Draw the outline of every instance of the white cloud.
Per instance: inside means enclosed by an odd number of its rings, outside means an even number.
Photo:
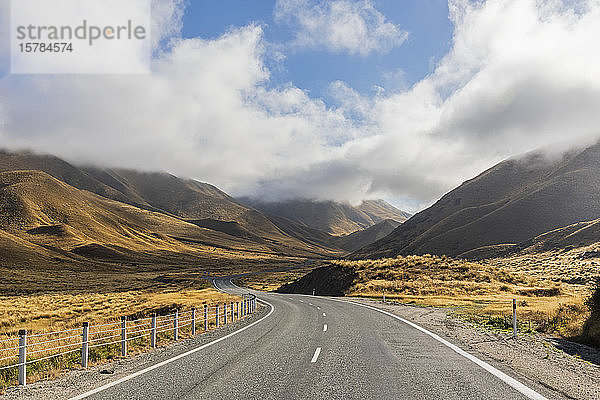
[[[375,52],[386,52],[397,46],[401,45],[408,37],[408,32],[404,31],[398,26],[386,20],[384,15],[374,8],[371,0],[337,0],[318,2],[307,0],[277,0],[275,11],[276,20],[290,24],[296,31],[294,46],[314,48],[365,56]]]
[[[575,10],[557,1],[518,0],[489,0],[485,3],[454,0],[450,3],[455,29],[452,49],[437,65],[432,74],[407,90],[363,98],[344,82],[332,82],[330,92],[339,105],[332,109],[292,84],[270,89],[270,73],[263,61],[271,56],[260,26],[237,28],[214,40],[173,38],[171,47],[157,56],[151,76],[1,77],[0,86],[0,147],[28,147],[79,162],[154,170],[160,169],[214,183],[235,195],[298,196],[352,201],[383,196],[414,207],[425,206],[453,187],[504,158],[556,142],[597,137],[600,130],[600,52],[596,51],[600,28],[600,1],[580,2]]]

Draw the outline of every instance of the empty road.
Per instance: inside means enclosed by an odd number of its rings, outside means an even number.
[[[413,326],[378,311],[344,301],[300,295],[280,295],[255,292],[268,311],[262,319],[240,332],[198,351],[109,387],[80,398],[101,399],[386,399],[519,399],[553,397],[546,389],[515,375],[510,371],[503,371],[517,379],[511,385],[492,373],[437,339]],[[233,285],[227,278],[215,282],[217,287],[230,293],[248,293]]]

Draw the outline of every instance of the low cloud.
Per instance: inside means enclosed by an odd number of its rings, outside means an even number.
[[[275,15],[276,21],[289,24],[295,31],[294,45],[303,48],[323,49],[335,52],[366,56],[375,52],[386,52],[406,41],[409,34],[398,26],[386,20],[385,16],[374,7],[371,0],[336,0],[321,2],[306,0],[277,0],[275,8]]]
[[[600,100],[600,55],[596,50],[600,29],[600,3],[592,1],[573,3],[495,0],[474,3],[467,0],[454,0],[450,2],[451,17],[455,25],[452,48],[429,76],[408,89],[388,90],[367,98],[358,94],[345,82],[332,82],[329,91],[338,106],[332,107],[290,83],[272,89],[265,60],[272,56],[259,25],[239,27],[214,40],[182,39],[168,29],[161,39],[165,46],[154,59],[152,76],[3,76],[0,80],[0,146],[12,148],[26,148],[54,154],[75,162],[151,170],[159,169],[210,182],[235,195],[251,195],[269,198],[303,197],[353,201],[384,196],[412,210],[428,205],[447,191],[504,158],[558,142],[591,141],[598,136]],[[172,2],[164,19],[177,18],[181,5]]]

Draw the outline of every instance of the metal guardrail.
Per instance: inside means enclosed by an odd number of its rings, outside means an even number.
[[[27,330],[19,330],[19,337],[9,338],[0,340],[0,344],[9,344],[7,348],[0,348],[0,363],[15,360],[13,364],[0,366],[0,370],[18,368],[18,385],[27,385],[27,366],[33,363],[58,357],[73,353],[79,353],[81,357],[81,365],[84,369],[88,367],[90,349],[116,344],[120,344],[120,353],[122,357],[127,357],[129,342],[149,335],[151,349],[157,347],[157,334],[172,331],[172,337],[175,342],[180,338],[180,330],[185,327],[190,326],[192,336],[196,335],[198,325],[202,323],[203,331],[208,331],[211,320],[218,328],[221,322],[226,325],[256,311],[256,296],[252,294],[245,294],[240,302],[223,303],[222,308],[217,305],[213,307],[204,306],[203,313],[199,319],[196,307],[184,312],[177,310],[173,314],[159,315],[128,321],[126,317],[121,317],[121,321],[99,324],[83,323],[82,327],[53,332],[34,334],[28,334]]]

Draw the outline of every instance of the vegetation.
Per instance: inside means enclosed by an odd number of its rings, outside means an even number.
[[[583,293],[574,289],[568,285],[541,280],[521,272],[516,272],[503,268],[441,256],[424,255],[360,261],[333,261],[338,265],[355,268],[359,276],[347,293],[348,295],[380,298],[385,291],[387,299],[408,303],[435,306],[458,306],[456,313],[463,318],[497,329],[511,329],[512,299],[516,297],[518,304],[519,320],[523,329],[558,334],[568,337],[576,336],[581,333],[584,322],[587,316]]]
[[[110,293],[64,294],[55,293],[26,296],[7,296],[0,299],[0,340],[17,336],[19,329],[25,329],[34,334],[52,332],[81,327],[84,321],[90,322],[92,326],[120,321],[122,315],[132,320],[148,317],[155,313],[162,315],[172,313],[176,308],[184,312],[194,307],[201,310],[205,304],[210,306],[238,301],[239,298],[222,293],[207,287],[195,289],[152,291],[133,291]],[[28,368],[28,380],[32,381],[54,377],[66,369],[79,367],[80,363],[80,354],[76,352],[59,357],[32,363]],[[90,361],[91,365],[105,362],[119,357],[119,344],[98,347],[90,350]],[[16,384],[16,368],[0,370],[0,389]],[[49,351],[52,347],[68,345],[75,342],[71,339],[53,342],[35,347],[36,351],[41,350],[37,358],[56,353]],[[141,337],[128,344],[130,355],[149,349],[149,337]],[[168,344],[172,340],[170,331],[159,334],[158,339],[160,345]],[[181,329],[181,338],[191,335],[190,326]],[[15,346],[15,342],[0,342],[0,348],[9,348]],[[15,358],[1,362],[0,366],[14,364]],[[0,352],[0,359],[13,354],[15,350],[8,352]]]
[[[586,304],[589,308],[589,317],[583,327],[583,331],[581,337],[582,341],[586,342],[596,347],[600,348],[600,280],[598,280],[592,293],[586,301]]]

